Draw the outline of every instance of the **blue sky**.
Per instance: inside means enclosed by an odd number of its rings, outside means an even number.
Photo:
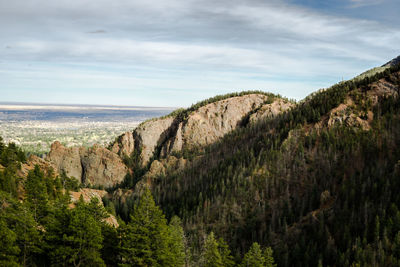
[[[0,101],[52,103],[164,106],[187,106],[205,98],[234,91],[249,90],[263,90],[281,94],[290,98],[301,99],[315,90],[326,87],[341,80],[350,78],[372,67],[381,65],[400,54],[400,1],[396,0],[246,0],[179,0],[149,0],[145,1],[111,0],[0,0]]]

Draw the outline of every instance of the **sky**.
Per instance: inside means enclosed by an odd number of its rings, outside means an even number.
[[[0,101],[43,103],[183,107],[215,95],[246,90],[264,90],[299,100],[316,90],[327,87],[342,80],[349,79],[373,67],[381,65],[400,54],[400,0],[272,0],[142,0],[0,0]]]

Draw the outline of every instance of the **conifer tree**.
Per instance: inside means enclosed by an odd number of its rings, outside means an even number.
[[[185,262],[185,238],[181,220],[177,216],[173,216],[169,224],[169,229],[170,235],[169,246],[171,250],[171,264],[174,266],[184,266]]]
[[[259,244],[256,242],[254,243],[253,243],[249,250],[244,256],[241,266],[242,267],[264,267],[265,265],[265,259],[262,251]]]
[[[38,221],[44,217],[47,208],[47,204],[48,198],[47,190],[44,178],[44,173],[40,169],[38,165],[36,165],[33,171],[29,171],[25,185],[27,200],[31,207],[35,220]]]
[[[220,253],[223,264],[224,267],[231,267],[235,265],[234,259],[232,255],[228,245],[224,239],[223,238],[219,238],[218,241],[218,249]]]
[[[273,257],[273,249],[272,251],[271,247],[266,247],[264,250],[264,256],[263,254],[265,261],[265,267],[275,267],[278,265],[274,263],[276,262],[275,261]]]
[[[121,250],[120,254],[122,261],[122,266],[173,266],[170,260],[171,256],[171,252],[169,246],[169,233],[166,220],[160,208],[156,206],[150,191],[147,187],[143,193],[131,216],[131,220],[127,225],[120,227],[121,243]]]
[[[102,245],[103,238],[101,232],[100,222],[93,214],[89,212],[88,205],[84,203],[82,199],[76,204],[76,206],[72,211],[71,221],[68,228],[70,235],[65,237],[64,239],[67,243],[71,252],[69,262],[76,266],[104,266],[104,262],[101,258],[100,252]]]
[[[66,205],[62,204],[62,206],[55,210],[54,214],[47,219],[46,232],[46,236],[48,252],[51,261],[53,265],[66,266],[104,266],[104,262],[101,258],[100,250],[101,252],[103,238],[101,230],[101,222],[95,219],[95,215],[90,212],[89,204],[84,203],[81,197],[73,209],[69,209]]]
[[[217,240],[216,240],[213,232],[211,232],[207,237],[204,244],[203,252],[201,261],[201,265],[204,267],[222,267],[224,266],[222,258],[218,248],[219,248]]]
[[[20,250],[16,243],[16,235],[12,230],[8,228],[7,223],[2,219],[0,219],[0,266],[20,266],[17,262],[17,258],[19,254]]]

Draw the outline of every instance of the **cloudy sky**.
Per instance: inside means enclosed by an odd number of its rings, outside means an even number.
[[[368,69],[382,64],[400,54],[400,0],[394,0],[159,0],[0,0],[0,101],[157,106],[187,106],[202,99],[219,94],[244,90],[263,90],[281,94],[290,98],[301,99],[317,89],[326,87],[343,79],[348,79]]]

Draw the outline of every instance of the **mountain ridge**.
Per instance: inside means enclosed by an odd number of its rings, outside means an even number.
[[[194,262],[201,260],[203,238],[211,232],[227,241],[236,258],[240,259],[254,242],[272,247],[276,261],[281,266],[399,266],[400,254],[396,252],[400,244],[400,197],[396,190],[400,185],[400,64],[390,63],[390,66],[372,69],[355,78],[314,93],[297,104],[274,95],[249,93],[203,103],[192,109],[179,110],[170,115],[142,123],[138,129],[120,136],[107,151],[127,166],[124,178],[112,183],[105,198],[105,207],[115,209],[116,214],[126,221],[145,188],[149,188],[168,218],[178,215],[182,220],[192,248],[191,253]],[[108,166],[96,149],[91,149],[103,165]],[[60,158],[66,157],[60,152]]]

